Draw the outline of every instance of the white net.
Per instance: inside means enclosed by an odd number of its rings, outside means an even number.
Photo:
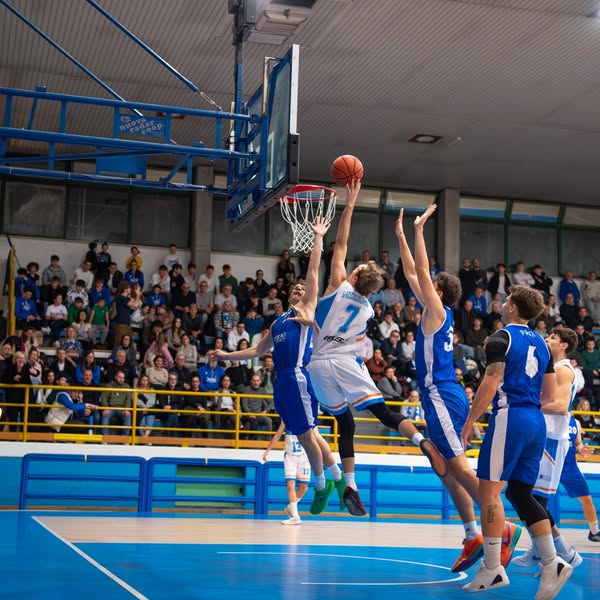
[[[292,228],[293,240],[290,250],[294,252],[308,252],[313,248],[314,234],[309,224],[314,224],[317,217],[322,217],[330,224],[335,214],[336,194],[334,190],[325,187],[304,185],[293,188],[285,197],[280,199],[281,212],[284,219]]]

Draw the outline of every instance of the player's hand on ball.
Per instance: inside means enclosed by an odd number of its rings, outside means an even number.
[[[437,206],[436,204],[433,204],[428,207],[424,213],[416,218],[414,223],[415,229],[423,229],[424,224],[431,215],[436,210]]]

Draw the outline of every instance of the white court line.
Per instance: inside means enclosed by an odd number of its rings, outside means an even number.
[[[343,558],[360,559],[399,563],[431,567],[447,571],[451,571],[449,567],[428,563],[381,557],[316,553],[292,552],[265,552],[255,551],[251,552],[237,551],[220,551],[216,554],[255,555],[280,555],[309,556],[335,558]],[[460,572],[450,579],[426,581],[404,582],[375,582],[371,581],[365,582],[325,582],[321,581],[317,582],[300,582],[301,585],[338,586],[388,586],[429,585],[459,581],[467,578],[466,573]]]
[[[104,574],[139,600],[149,600],[149,598],[139,592],[106,568],[100,564],[87,554],[42,523],[37,517],[32,517],[33,520],[76,553]]]

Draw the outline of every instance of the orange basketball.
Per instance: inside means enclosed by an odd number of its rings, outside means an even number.
[[[358,158],[352,155],[342,155],[334,160],[331,167],[331,174],[333,178],[339,186],[345,186],[352,178],[362,179],[364,172],[362,163]]]

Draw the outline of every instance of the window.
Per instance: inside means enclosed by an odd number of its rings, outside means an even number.
[[[265,215],[263,214],[246,226],[239,232],[232,232],[229,223],[226,218],[226,201],[222,198],[215,197],[213,201],[212,246],[213,251],[233,252],[241,254],[264,254],[265,222]]]
[[[550,205],[535,203],[514,202],[510,217],[511,221],[525,221],[551,223],[558,223],[559,212],[560,208],[558,205]]]
[[[460,217],[473,217],[489,219],[503,219],[505,215],[507,203],[506,201],[483,198],[471,197],[460,197]]]
[[[269,226],[268,245],[267,252],[272,255],[278,255],[285,249],[289,249],[292,244],[293,238],[291,226],[283,219],[279,205],[278,203],[268,211],[268,220]]]
[[[6,185],[4,215],[4,230],[8,233],[20,235],[55,237],[62,237],[64,232],[65,196],[65,187],[21,182],[17,181],[8,181]]]
[[[403,206],[406,211],[416,211],[419,213],[423,212],[427,207],[436,201],[437,196],[436,194],[404,192],[388,190],[385,196],[384,209],[398,212]]]
[[[77,187],[72,187],[69,200],[67,238],[82,240],[104,240],[117,243],[127,243],[128,211],[128,193],[124,191],[108,189]]]
[[[185,248],[190,247],[191,197],[189,193],[170,195],[155,193],[137,193],[133,195],[131,208],[132,212],[131,225],[131,242],[138,244],[162,246],[173,243],[180,247]]]
[[[360,259],[362,253],[365,249],[369,250],[372,259],[378,259],[379,229],[379,215],[374,213],[360,212],[354,211],[349,236],[347,251],[348,269],[352,268]],[[342,211],[337,210],[326,238],[325,248],[328,249],[329,244],[335,240]],[[391,255],[393,258],[394,254],[392,251]]]
[[[554,274],[558,272],[557,255],[557,230],[553,228],[518,226],[514,225],[509,228],[509,261],[510,265],[514,265],[517,261],[523,261],[527,269],[536,264],[540,264],[545,272],[549,274]]]
[[[391,260],[395,262],[399,262],[399,245],[398,240],[395,234],[395,228],[398,214],[384,214],[382,225],[382,248],[389,251]],[[424,229],[424,234],[427,245],[427,249],[429,256],[435,257],[437,252],[436,241],[436,213],[426,221]],[[422,213],[421,209],[416,213],[404,213],[404,229],[406,238],[410,249],[414,257],[414,220],[417,215]]]
[[[563,223],[569,225],[592,227],[600,227],[600,210],[592,208],[588,208],[573,206],[567,206],[565,212]]]
[[[573,272],[576,276],[583,276],[587,277],[590,271],[600,271],[597,250],[600,246],[600,231],[588,231],[577,229],[567,229],[562,232],[562,237],[561,268],[562,272],[569,270]]]
[[[482,268],[488,271],[493,271],[498,263],[504,262],[504,225],[499,223],[483,222],[473,222],[460,220],[460,264],[462,268],[462,258],[478,258]]]

